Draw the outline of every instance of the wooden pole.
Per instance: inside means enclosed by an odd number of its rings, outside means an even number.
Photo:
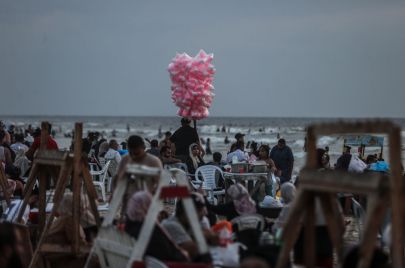
[[[404,206],[404,189],[403,178],[401,172],[401,129],[396,126],[390,128],[389,138],[390,148],[389,152],[391,175],[391,195],[392,217],[392,257],[393,267],[404,267],[403,253],[404,237],[404,219],[405,215]]]
[[[82,149],[82,123],[75,123],[74,150],[74,156],[73,160],[74,170],[72,185],[73,183],[73,235],[72,251],[76,254],[79,254],[80,244],[80,228],[79,224],[80,220],[80,212],[81,190],[81,182],[80,178]]]
[[[38,199],[39,205],[38,203],[39,211],[39,234],[41,234],[45,225],[46,219],[46,195],[47,179],[47,175],[43,170],[39,170],[39,195]],[[39,150],[43,151],[47,149],[47,145],[49,133],[49,122],[45,121],[41,123],[41,128],[40,145]]]

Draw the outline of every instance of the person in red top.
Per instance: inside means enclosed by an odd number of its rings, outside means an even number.
[[[41,138],[40,135],[36,137],[35,136],[34,141],[29,149],[26,153],[26,155],[29,160],[33,160],[33,157],[37,149],[39,149],[40,145]],[[51,150],[59,150],[58,146],[55,140],[48,134],[47,142],[47,146],[46,149]],[[51,129],[52,125],[48,123],[48,132],[51,133]]]

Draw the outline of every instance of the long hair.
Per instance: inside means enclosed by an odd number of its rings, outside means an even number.
[[[200,161],[201,162],[198,156],[194,156],[192,152],[194,147],[198,147],[199,146],[195,143],[192,143],[189,147],[189,155],[192,161],[194,167],[196,170],[199,166]]]

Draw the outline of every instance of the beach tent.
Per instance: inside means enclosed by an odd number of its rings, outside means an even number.
[[[385,138],[381,136],[369,135],[348,135],[350,136],[345,136],[344,140],[343,149],[344,151],[346,146],[355,146],[359,148],[358,152],[359,152],[360,157],[364,158],[365,152],[365,148],[368,147],[379,147],[381,151],[380,152],[380,157],[382,157],[383,153],[384,139]]]

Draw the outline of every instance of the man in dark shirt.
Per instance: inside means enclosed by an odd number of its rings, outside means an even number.
[[[176,158],[180,159],[183,162],[185,162],[189,154],[189,147],[192,143],[196,143],[200,145],[199,137],[196,130],[190,126],[191,121],[190,120],[186,118],[182,118],[181,120],[181,124],[182,126],[174,132],[174,134],[170,137],[170,141],[174,144]],[[200,147],[202,150],[201,146]]]
[[[278,144],[272,148],[270,155],[270,157],[274,162],[276,166],[277,170],[276,174],[279,178],[280,176],[281,184],[285,182],[290,181],[292,173],[294,161],[294,159],[292,151],[289,146],[286,145],[286,141],[283,139],[279,139]]]
[[[96,141],[96,136],[94,132],[89,132],[87,138],[84,138],[82,141],[82,152],[86,153],[87,156],[89,154],[91,149],[93,145],[93,142]]]

